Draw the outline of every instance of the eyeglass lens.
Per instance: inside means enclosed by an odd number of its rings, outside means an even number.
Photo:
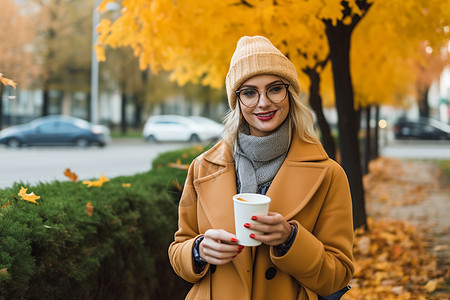
[[[254,88],[246,88],[238,91],[238,96],[242,103],[247,106],[251,107],[256,106],[260,98],[260,94],[258,90]],[[276,84],[271,86],[266,89],[266,96],[274,103],[278,103],[282,101],[286,98],[287,92],[287,84]]]

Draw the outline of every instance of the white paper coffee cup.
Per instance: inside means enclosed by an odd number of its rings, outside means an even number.
[[[252,233],[256,234],[260,234],[261,232],[244,227],[244,223],[257,223],[251,219],[252,216],[259,215],[267,215],[271,199],[267,196],[259,194],[247,193],[241,193],[233,196],[234,208],[235,225],[236,235],[238,240],[238,244],[245,246],[257,246],[261,244],[261,242],[250,237],[249,235]],[[246,200],[244,201],[238,199],[240,199]]]

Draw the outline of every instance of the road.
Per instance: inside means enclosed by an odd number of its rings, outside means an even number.
[[[148,171],[151,167],[151,162],[160,153],[191,146],[187,143],[147,144],[138,138],[129,140],[116,141],[104,148],[92,147],[84,149],[69,147],[34,147],[14,149],[9,149],[5,147],[0,147],[0,188],[10,187],[14,182],[22,181],[26,185],[36,184],[40,182],[49,182],[55,180],[64,181],[68,179],[63,175],[64,169],[69,168],[79,176],[80,180],[85,180],[99,177],[102,173],[109,178],[124,175],[130,175]],[[381,150],[382,155],[388,157],[420,159],[450,159],[450,141],[401,141],[389,140]]]
[[[424,141],[406,140],[404,141],[390,140],[382,147],[381,152],[382,156],[398,158],[415,159],[450,159],[450,141]]]
[[[160,153],[182,148],[189,147],[191,144],[183,143],[155,144],[147,144],[141,140],[137,139],[124,142],[115,142],[103,148],[95,147],[91,147],[83,149],[72,147],[27,147],[16,149],[11,149],[4,147],[0,147],[0,188],[10,187],[15,182],[22,182],[27,185],[36,184],[40,182],[50,182],[54,180],[64,181],[69,179],[62,174],[66,168],[69,168],[78,175],[80,180],[86,180],[94,178],[99,178],[102,173],[108,178],[124,175],[130,175],[148,171],[151,167],[151,162]]]

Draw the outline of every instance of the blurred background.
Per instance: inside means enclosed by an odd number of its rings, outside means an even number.
[[[302,88],[302,99],[312,108],[324,147],[331,157],[341,162],[351,178],[360,178],[358,167],[351,166],[351,158],[361,162],[362,173],[368,172],[368,162],[380,153],[396,153],[388,148],[392,141],[415,140],[439,140],[438,151],[416,147],[422,154],[447,152],[450,135],[450,74],[449,15],[448,2],[417,0],[399,3],[363,0],[311,2],[307,1],[234,0],[218,1],[171,1],[53,0],[2,0],[0,14],[0,68],[2,83],[0,89],[0,143],[10,148],[34,144],[45,145],[58,136],[66,138],[56,143],[84,147],[93,144],[104,146],[126,137],[149,142],[174,141],[199,142],[216,140],[219,136],[221,122],[228,109],[224,83],[230,60],[238,39],[244,35],[265,35],[295,63]],[[43,124],[47,115],[72,116],[72,122]],[[183,116],[200,116],[216,122],[208,125],[199,119],[181,120]],[[153,122],[150,116],[175,115],[175,119]],[[91,122],[81,126],[81,120]],[[182,128],[185,132],[177,137]]]
[[[101,20],[121,21],[127,14],[119,2],[103,1],[103,12],[97,12],[96,8],[102,2],[89,0],[3,0],[1,6],[1,41],[0,72],[17,83],[17,88],[1,85],[0,129],[30,121],[38,117],[51,114],[69,115],[108,126],[114,132],[141,131],[148,117],[157,114],[200,115],[220,121],[228,108],[223,83],[229,61],[237,40],[242,35],[262,34],[268,36],[276,45],[287,53],[297,66],[305,97],[309,98],[311,78],[308,74],[312,68],[321,77],[320,94],[323,99],[324,112],[330,125],[337,123],[327,46],[322,30],[312,19],[315,7],[298,6],[282,1],[230,1],[227,12],[227,0],[220,4],[200,4],[188,1],[182,8],[174,7],[170,2],[152,1],[154,7],[150,10],[144,7],[148,1],[137,1],[141,16],[149,15],[152,21],[121,22],[122,29],[103,26],[102,36],[109,35],[109,42],[104,37],[99,44],[105,52],[106,60],[98,63],[92,50],[97,41],[97,27]],[[448,124],[450,111],[449,29],[445,1],[416,1],[407,4],[387,5],[375,1],[354,30],[351,51],[351,62],[356,110],[362,110],[371,105],[381,108],[380,117],[388,122],[382,125],[393,128],[393,123],[399,116],[416,117],[430,117]],[[142,41],[143,29],[131,31],[136,24],[142,27],[151,25],[150,31],[159,26],[159,32]],[[186,17],[190,9],[196,12],[194,24],[188,26]],[[288,14],[297,18],[281,25],[278,16]],[[189,56],[186,51],[198,51],[201,47],[207,52]],[[203,65],[196,64],[195,59],[204,59]],[[181,13],[177,20],[172,14],[176,12]],[[211,44],[205,50],[205,43]],[[230,28],[236,29],[231,35]],[[298,53],[293,53],[294,46]]]
[[[139,131],[148,117],[153,114],[166,114],[201,115],[220,120],[227,107],[224,91],[194,84],[188,84],[181,87],[169,80],[167,71],[156,75],[147,69],[141,70],[137,59],[130,48],[107,49],[108,61],[98,63],[92,55],[97,24],[99,16],[94,9],[94,1],[89,0],[71,1],[4,0],[1,4],[0,16],[2,28],[0,35],[1,45],[0,69],[3,74],[17,83],[17,88],[2,85],[1,93],[0,128],[25,123],[43,115],[56,114],[68,115],[106,125],[115,132]],[[113,18],[120,14],[119,5],[113,5],[104,15]],[[99,90],[93,96],[91,87]]]

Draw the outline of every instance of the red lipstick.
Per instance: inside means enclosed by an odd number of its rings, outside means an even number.
[[[276,114],[277,110],[273,110],[273,111],[258,113],[255,114],[258,119],[262,121],[268,121],[272,119]]]

